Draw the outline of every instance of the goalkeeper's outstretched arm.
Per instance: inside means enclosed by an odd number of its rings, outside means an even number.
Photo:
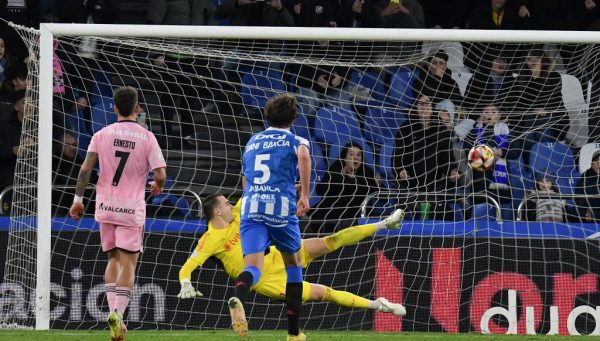
[[[191,275],[194,270],[201,265],[196,260],[192,258],[188,258],[186,262],[182,267],[179,272],[179,278],[181,286],[180,292],[177,296],[178,298],[185,299],[204,296],[201,292],[195,289],[191,283]]]

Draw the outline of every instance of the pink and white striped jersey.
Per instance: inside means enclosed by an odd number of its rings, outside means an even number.
[[[140,227],[144,225],[146,212],[145,191],[148,180],[148,172],[158,168],[167,167],[163,155],[154,135],[136,122],[127,120],[117,122],[103,128],[94,135],[87,151],[97,153],[100,167],[99,178],[96,188],[96,206],[95,217],[98,222],[115,224],[122,226]]]

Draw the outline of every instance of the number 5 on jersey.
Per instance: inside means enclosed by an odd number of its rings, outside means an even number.
[[[258,171],[262,172],[262,177],[254,177],[253,183],[259,185],[267,183],[269,181],[271,173],[270,169],[268,165],[263,163],[264,162],[269,160],[271,155],[269,154],[260,154],[255,157],[254,172]]]

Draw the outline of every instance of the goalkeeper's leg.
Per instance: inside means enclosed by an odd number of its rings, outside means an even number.
[[[403,305],[398,303],[393,303],[382,297],[375,300],[370,300],[345,291],[338,291],[323,285],[310,283],[310,292],[309,299],[312,301],[321,301],[334,303],[340,306],[350,308],[368,309],[377,310],[388,313],[392,313],[398,316],[402,316],[406,315],[406,311]]]
[[[321,238],[315,238],[304,240],[304,248],[310,261],[311,260],[332,252],[344,246],[354,244],[363,239],[372,235],[382,229],[397,229],[400,227],[400,223],[404,217],[404,211],[401,209],[397,209],[394,213],[383,220],[377,223],[355,226],[344,229],[334,234]]]

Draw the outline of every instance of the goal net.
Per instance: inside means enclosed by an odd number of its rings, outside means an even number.
[[[341,308],[331,303],[313,302],[304,305],[301,329],[518,333],[600,334],[599,254],[600,167],[591,116],[598,113],[599,57],[598,36],[515,32],[513,42],[492,42],[498,37],[492,32],[479,37],[455,31],[435,31],[418,39],[413,31],[316,30],[263,28],[253,39],[234,39],[231,32],[243,32],[238,28],[209,28],[205,39],[199,27],[195,38],[188,32],[177,38],[181,28],[123,27],[119,36],[97,29],[91,35],[54,34],[53,50],[38,54],[39,46],[51,47],[37,32],[17,28],[31,50],[25,116],[12,193],[8,232],[4,231],[6,254],[1,296],[0,323],[5,326],[32,327],[45,317],[51,329],[104,329],[108,311],[102,279],[107,258],[102,254],[94,211],[94,174],[85,194],[86,213],[79,223],[67,217],[80,165],[92,135],[115,120],[112,91],[121,84],[139,88],[142,111],[137,122],[155,133],[167,161],[169,178],[163,195],[147,197],[148,211],[144,239],[145,250],[138,265],[136,283],[126,317],[129,329],[225,329],[230,323],[226,301],[233,293],[233,282],[218,263],[210,260],[193,273],[192,282],[205,296],[194,300],[178,300],[178,272],[207,228],[200,205],[206,195],[219,192],[234,202],[241,196],[241,155],[250,135],[264,129],[263,109],[270,96],[285,92],[297,94],[299,115],[291,131],[311,141],[312,164],[311,213],[300,221],[304,238],[323,236],[357,224],[378,221],[400,207],[407,212],[400,230],[386,230],[314,261],[307,267],[305,279],[372,299],[382,296],[405,305],[408,313],[403,318],[370,310]],[[251,330],[283,328],[286,320],[282,302],[252,295],[246,307]],[[44,222],[39,207],[49,207],[50,254],[44,259],[38,238]],[[488,170],[475,170],[481,156],[468,153],[476,145],[488,145],[496,154]],[[44,55],[53,59],[53,84],[42,81]],[[410,42],[386,42],[389,32],[410,34]],[[48,282],[39,279],[43,260],[50,262]],[[43,316],[44,293],[49,291],[47,317]],[[51,192],[40,184],[51,174]],[[38,191],[51,194],[47,201],[39,200]],[[52,95],[52,110],[41,104]],[[312,35],[295,39],[302,31]],[[43,125],[51,114],[52,126]],[[45,132],[49,139],[37,143]]]

